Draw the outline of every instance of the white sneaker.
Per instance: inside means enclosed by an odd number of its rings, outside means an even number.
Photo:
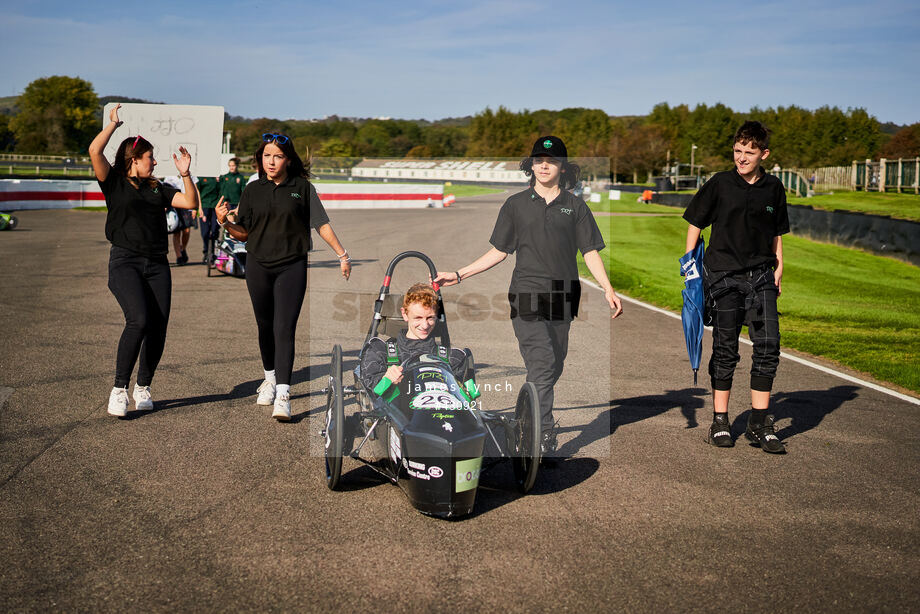
[[[133,396],[135,403],[136,409],[140,411],[151,410],[154,408],[154,404],[152,400],[149,386],[145,386],[141,387],[136,384],[134,389]]]
[[[275,384],[265,379],[258,389],[257,405],[269,406],[273,405],[275,398]]]
[[[126,416],[128,404],[128,396],[126,388],[114,387],[110,394],[107,412],[111,415],[119,417],[123,417]]]
[[[290,398],[289,394],[282,393],[277,396],[274,401],[274,408],[271,416],[279,421],[289,421],[291,418],[291,411]]]

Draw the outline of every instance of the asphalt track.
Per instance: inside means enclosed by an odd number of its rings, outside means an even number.
[[[774,394],[774,413],[790,454],[769,456],[743,441],[750,348],[744,346],[731,411],[738,442],[733,449],[715,449],[703,443],[712,408],[703,387],[692,387],[679,321],[633,304],[611,324],[596,290],[586,289],[586,319],[573,324],[570,357],[556,395],[564,461],[540,474],[534,492],[524,498],[514,493],[510,471],[501,467],[483,477],[473,515],[457,522],[429,518],[414,511],[399,488],[379,481],[370,470],[345,460],[345,492],[326,490],[319,430],[331,344],[340,342],[352,367],[386,263],[404,248],[425,251],[443,270],[454,270],[484,252],[501,196],[466,198],[448,210],[332,211],[329,216],[357,264],[351,282],[338,278],[334,259],[321,242],[310,270],[309,298],[298,331],[292,423],[278,424],[253,399],[261,375],[253,317],[242,279],[205,277],[202,265],[173,268],[173,307],[166,351],[153,387],[156,409],[115,420],[105,410],[123,316],[106,287],[107,253],[102,212],[22,211],[18,230],[0,235],[0,609],[7,611],[509,611],[841,611],[910,611],[920,609],[920,407],[784,359]],[[503,302],[511,261],[445,292],[454,343],[474,350],[489,409],[510,407],[524,373]],[[425,273],[417,264],[398,268],[393,285],[402,288]]]

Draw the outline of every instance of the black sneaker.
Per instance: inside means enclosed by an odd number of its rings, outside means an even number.
[[[707,440],[708,443],[717,447],[733,447],[734,443],[730,431],[730,425],[727,414],[716,414],[710,428]]]
[[[776,454],[784,454],[786,450],[784,445],[780,440],[775,433],[774,418],[772,415],[767,415],[763,424],[759,425],[751,423],[749,419],[745,435],[750,441],[759,446],[766,452]]]

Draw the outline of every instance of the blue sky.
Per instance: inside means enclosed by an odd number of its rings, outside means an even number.
[[[434,119],[475,114],[487,107],[505,106],[513,110],[574,107],[601,108],[613,115],[646,114],[659,102],[694,105],[721,102],[738,111],[779,105],[861,107],[880,120],[906,124],[919,122],[920,2],[906,1],[811,0],[763,2],[662,1],[650,2],[430,0],[426,2],[289,2],[284,0],[245,2],[97,2],[2,0],[0,96],[19,94],[33,79],[58,74],[81,77],[93,83],[98,95],[121,95],[178,104],[223,105],[233,116],[307,119],[329,115]]]

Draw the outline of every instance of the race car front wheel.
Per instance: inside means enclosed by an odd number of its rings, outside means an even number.
[[[514,431],[514,436],[512,461],[515,477],[520,491],[525,494],[530,491],[535,482],[541,458],[540,438],[541,434],[541,421],[538,394],[534,385],[530,382],[526,382],[519,393],[515,410],[516,427]]]
[[[326,402],[325,428],[324,432],[326,479],[327,487],[334,490],[338,487],[341,475],[345,434],[343,389],[342,388],[342,350],[340,345],[336,344],[333,348]]]

